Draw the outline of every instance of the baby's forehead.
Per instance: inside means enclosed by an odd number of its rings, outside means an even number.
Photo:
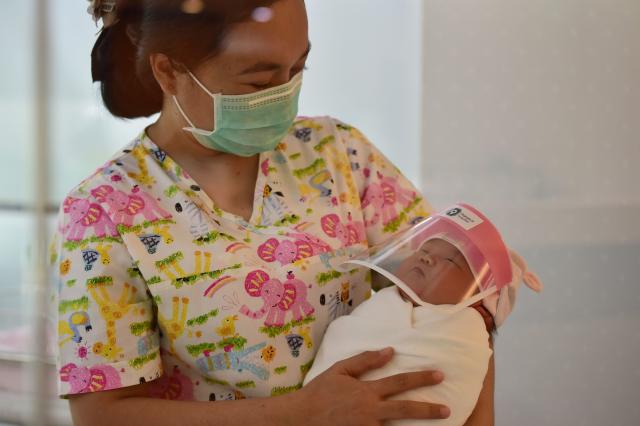
[[[453,255],[462,254],[457,247],[445,240],[440,238],[434,238],[426,241],[421,244],[419,248],[421,250],[432,250]]]

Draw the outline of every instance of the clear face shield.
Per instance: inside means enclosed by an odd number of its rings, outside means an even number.
[[[438,305],[457,305],[460,309],[471,305],[497,291],[511,282],[513,275],[509,252],[495,226],[481,213],[470,205],[458,204],[424,220],[382,244],[375,246],[343,263],[340,268],[344,270],[352,269],[355,264],[373,269],[398,286],[403,297],[419,306]]]

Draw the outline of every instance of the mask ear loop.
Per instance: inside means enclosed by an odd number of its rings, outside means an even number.
[[[221,94],[214,94],[199,81],[191,71],[187,71],[189,75],[203,91],[212,98],[214,111],[214,119],[213,130],[210,131],[196,128],[193,122],[189,118],[181,106],[175,95],[172,96],[172,98],[182,116],[186,120],[190,127],[184,127],[183,130],[193,133],[196,133],[205,136],[211,136],[216,130],[216,126],[218,122],[219,112],[218,105],[220,105],[220,100]]]
[[[173,95],[172,98],[179,111],[183,117],[188,123],[190,127],[184,127],[183,130],[187,130],[195,128],[193,123],[188,117],[182,108],[180,104],[175,95]]]
[[[197,85],[205,91],[211,98],[215,98],[216,94],[214,94],[207,89],[205,85],[199,81],[199,79],[190,71],[188,71],[188,73],[191,77],[197,84]]]

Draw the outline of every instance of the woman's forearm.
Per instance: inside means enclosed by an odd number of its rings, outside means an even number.
[[[295,405],[292,394],[274,397],[211,402],[201,401],[176,401],[137,396],[110,400],[105,404],[72,404],[72,413],[75,426],[81,426],[111,426],[115,424],[124,424],[134,426],[150,425],[159,426],[169,425],[194,426],[218,426],[222,425],[235,426],[245,426],[249,424],[272,425],[289,425],[296,417],[292,409]]]

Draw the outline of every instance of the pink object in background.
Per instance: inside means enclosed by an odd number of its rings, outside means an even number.
[[[30,354],[32,351],[31,345],[30,326],[23,325],[15,328],[0,330],[0,352],[3,352],[13,354]],[[55,330],[48,322],[46,327],[50,330],[47,334],[47,341],[39,348],[44,351],[44,356],[48,358],[53,358],[55,355],[55,343],[54,338],[56,335]]]

